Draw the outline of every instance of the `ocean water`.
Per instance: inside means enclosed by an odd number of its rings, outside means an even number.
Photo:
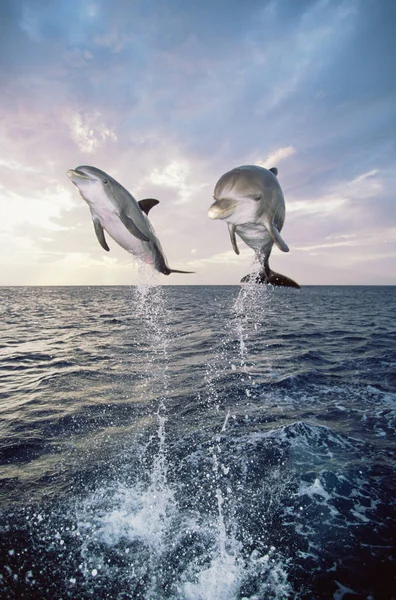
[[[1,324],[0,352],[1,478],[0,597],[9,599],[210,600],[324,599],[345,600],[389,600],[396,598],[395,567],[396,287],[306,287],[300,290],[272,289],[261,286],[162,287],[148,283],[138,287],[0,288]]]

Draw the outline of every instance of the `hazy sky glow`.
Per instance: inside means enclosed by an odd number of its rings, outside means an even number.
[[[249,270],[254,253],[240,242],[241,256],[233,253],[225,223],[207,219],[215,182],[226,171],[241,164],[277,166],[288,209],[282,236],[290,247],[289,255],[273,249],[271,267],[303,284],[396,284],[396,2],[389,0],[219,0],[186,2],[182,0],[2,0],[0,4],[0,240],[0,285],[136,284],[138,275],[134,259],[108,238],[111,253],[104,252],[96,240],[88,208],[65,173],[78,165],[95,165],[115,177],[138,198],[157,197],[161,202],[149,214],[171,267],[196,271],[195,275],[159,276],[162,284],[236,284]]]

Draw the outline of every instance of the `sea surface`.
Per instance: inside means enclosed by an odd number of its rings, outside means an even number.
[[[1,478],[0,597],[9,599],[280,600],[389,600],[396,598],[395,566],[396,498],[395,456],[396,400],[396,287],[305,287],[300,290],[274,289],[260,285],[163,287],[149,283],[135,287],[56,287],[0,288],[1,326],[0,346]]]

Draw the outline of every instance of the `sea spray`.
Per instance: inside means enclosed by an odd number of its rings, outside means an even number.
[[[234,405],[224,397],[221,380],[231,371],[240,379],[245,390],[253,387],[249,357],[250,324],[255,324],[254,294],[258,294],[257,285],[249,283],[242,288],[235,304],[230,311],[229,329],[206,365],[203,394],[208,412],[214,412],[219,418],[208,447],[209,460],[201,490],[207,490],[209,510],[201,512],[198,506],[185,507],[177,484],[169,482],[169,473],[175,470],[167,436],[169,401],[169,352],[168,315],[165,292],[150,276],[133,291],[134,333],[140,337],[140,350],[144,358],[144,385],[141,389],[148,399],[149,417],[155,419],[156,426],[144,448],[141,462],[142,470],[132,482],[109,485],[96,491],[79,510],[78,531],[82,540],[82,570],[90,585],[96,590],[103,589],[107,581],[117,582],[117,593],[126,598],[140,597],[150,600],[165,597],[175,600],[237,600],[241,598],[261,598],[258,594],[264,589],[268,598],[286,598],[287,581],[281,562],[275,558],[276,551],[252,552],[246,538],[240,508],[240,489],[236,487],[228,445],[234,421]],[[284,576],[284,586],[275,585],[275,572]],[[230,364],[237,363],[236,372],[231,369]],[[276,596],[281,587],[284,596]]]
[[[261,319],[262,313],[263,295],[267,293],[267,286],[255,283],[255,279],[259,272],[260,268],[260,264],[256,261],[252,266],[252,273],[248,281],[241,286],[237,297],[232,308],[232,313],[230,323],[229,334],[232,339],[236,338],[239,350],[239,354],[238,358],[241,371],[248,375],[249,371],[247,363],[248,353],[248,340],[251,333],[251,329],[256,330]]]
[[[199,573],[194,581],[185,585],[184,590],[186,599],[208,600],[240,598],[258,600],[264,597],[285,600],[292,591],[288,582],[284,562],[272,545],[266,553],[255,550],[249,555],[244,548],[244,524],[237,521],[241,513],[238,504],[238,500],[231,483],[234,477],[229,477],[230,466],[226,464],[227,448],[227,429],[233,410],[237,404],[227,402],[224,420],[220,429],[214,436],[210,448],[217,513],[216,526],[216,544],[210,565]],[[261,267],[256,262],[253,266],[253,275],[241,288],[230,312],[229,327],[220,349],[206,366],[205,380],[207,407],[221,414],[222,402],[220,390],[221,380],[231,373],[238,377],[248,399],[256,400],[254,377],[252,375],[253,362],[249,365],[249,339],[258,332],[263,316],[263,312],[271,292],[268,287],[255,283],[255,275]],[[243,402],[243,406],[249,406],[249,400]]]
[[[119,583],[125,597],[143,597],[148,600],[157,598],[162,593],[166,567],[166,555],[171,520],[177,512],[173,490],[168,483],[168,466],[166,442],[167,400],[169,391],[168,376],[168,344],[167,311],[163,289],[156,284],[156,276],[142,267],[140,271],[140,284],[133,290],[135,319],[140,325],[134,329],[135,336],[140,334],[140,345],[143,349],[145,382],[142,390],[156,405],[151,411],[157,422],[157,428],[146,445],[141,460],[142,470],[133,484],[116,483],[96,491],[77,511],[78,531],[83,540],[81,553],[83,560],[82,570],[92,583],[103,586],[103,578],[111,570],[111,580],[117,579],[118,564],[123,566],[119,575],[123,574],[124,581]],[[125,571],[129,576],[125,581]]]
[[[150,498],[150,513],[147,517],[146,523],[153,535],[154,544],[151,548],[149,563],[151,573],[145,596],[153,599],[158,595],[157,588],[161,588],[164,577],[162,570],[162,556],[166,549],[166,542],[164,538],[170,525],[168,521],[169,515],[176,510],[173,490],[169,486],[167,477],[168,465],[166,451],[166,432],[167,410],[166,403],[169,392],[168,371],[168,346],[169,340],[167,320],[167,311],[163,288],[156,284],[158,275],[151,270],[146,273],[144,282],[139,284],[136,289],[136,300],[138,307],[138,312],[145,321],[145,334],[147,338],[149,349],[147,356],[147,381],[157,397],[158,405],[156,412],[158,427],[156,436],[157,448],[152,463],[150,477],[150,484],[146,492]]]
[[[148,347],[146,357],[146,385],[150,388],[151,394],[155,396],[158,404],[155,412],[158,424],[157,435],[157,451],[154,457],[151,475],[151,485],[161,497],[161,491],[167,487],[166,433],[166,402],[169,392],[168,369],[168,351],[169,337],[167,321],[167,309],[162,287],[155,284],[159,275],[151,270],[145,272],[141,266],[141,282],[135,289],[135,298],[138,317],[144,320],[144,336]]]
[[[251,277],[242,285],[232,309],[232,317],[230,321],[230,334],[235,336],[237,343],[237,363],[239,363],[239,377],[247,399],[245,403],[248,412],[250,403],[257,401],[253,371],[254,367],[254,360],[250,359],[249,350],[249,341],[258,334],[265,318],[265,311],[269,309],[272,296],[272,287],[256,283],[256,278],[262,266],[256,260],[252,267]],[[292,590],[288,580],[285,562],[278,554],[275,547],[271,546],[267,553],[263,554],[255,549],[245,560],[245,577],[240,589],[241,593],[245,587],[249,589],[249,581],[255,580],[256,593],[244,595],[242,600],[260,600],[264,597],[279,600],[284,600],[290,597]],[[269,499],[264,514],[270,515],[272,511],[271,505],[278,497],[278,489],[283,487],[281,482],[274,481],[270,491],[266,490]],[[234,368],[238,373],[238,368]]]
[[[210,477],[211,483],[212,496],[215,501],[215,519],[211,527],[214,533],[214,544],[212,548],[210,563],[192,573],[182,588],[185,600],[237,600],[244,570],[244,562],[240,554],[241,546],[234,534],[233,527],[235,521],[232,514],[232,490],[228,481],[229,467],[226,463],[226,458],[222,454],[222,437],[227,434],[227,427],[230,416],[230,410],[228,408],[223,422],[219,430],[214,434],[209,450],[211,457],[212,473]],[[206,363],[204,382],[205,386],[206,406],[209,411],[215,410],[220,417],[222,400],[219,391],[221,377],[225,374],[229,360],[227,346],[228,338],[225,338],[214,358]]]

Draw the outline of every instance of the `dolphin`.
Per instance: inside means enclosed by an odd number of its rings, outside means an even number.
[[[191,273],[187,271],[182,271],[170,268],[155,232],[147,216],[151,208],[159,203],[157,199],[148,198],[138,202],[126,189],[113,178],[98,168],[91,166],[80,166],[75,169],[67,170],[67,176],[78,189],[81,196],[87,203],[90,209],[95,232],[98,240],[104,250],[109,251],[104,232],[105,231],[123,248],[161,273],[167,275],[171,273]]]
[[[214,190],[214,202],[208,210],[208,216],[213,219],[219,219],[227,221],[232,246],[235,252],[239,255],[236,234],[250,247],[254,250],[261,266],[260,272],[255,277],[256,283],[261,283],[300,288],[298,284],[286,276],[273,272],[269,266],[269,259],[274,243],[282,252],[288,252],[289,248],[280,234],[285,220],[285,204],[283,194],[277,178],[278,170],[274,168],[268,169],[254,165],[245,165],[233,169],[224,174],[218,181]],[[253,275],[246,275],[240,282],[249,281]]]

